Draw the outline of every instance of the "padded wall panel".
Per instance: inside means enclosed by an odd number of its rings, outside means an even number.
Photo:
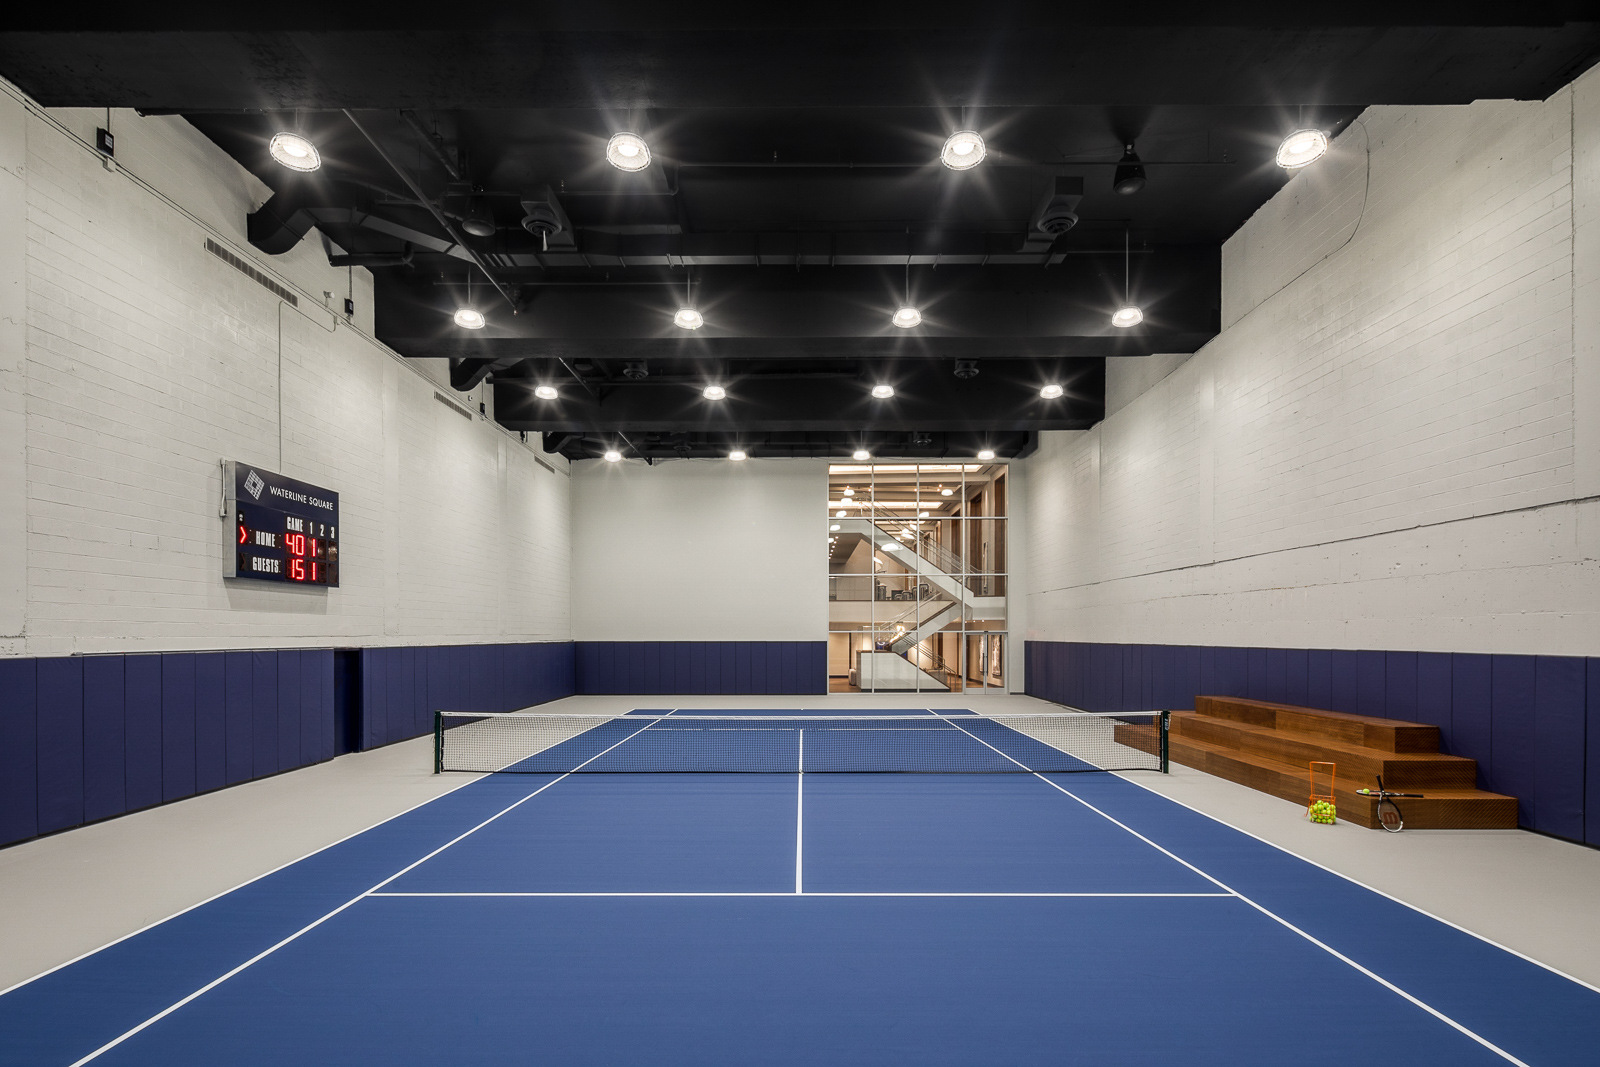
[[[193,795],[196,791],[196,756],[195,653],[167,653],[162,655],[161,713],[162,733],[162,801],[168,802]]]
[[[1481,788],[1490,779],[1494,756],[1491,739],[1491,657],[1487,655],[1457,653],[1452,655],[1452,728],[1448,753],[1473,758],[1478,762],[1478,781]]]
[[[37,703],[38,829],[41,834],[81,824],[84,820],[83,746],[84,739],[82,659],[75,657],[37,659]]]
[[[278,717],[278,653],[273,651],[252,652],[253,682],[252,707],[253,718],[252,741],[253,776],[259,778],[274,774],[279,770]]]
[[[1586,660],[1575,657],[1540,656],[1535,658],[1535,687],[1533,743],[1536,777],[1533,791],[1535,819],[1528,823],[1539,831],[1579,840],[1583,839],[1586,713]]]
[[[1360,699],[1360,654],[1352,650],[1332,650],[1331,655],[1331,691],[1329,709],[1358,714]]]
[[[1269,700],[1267,694],[1269,687],[1267,677],[1267,650],[1263,648],[1246,648],[1246,695],[1252,699]]]
[[[1586,690],[1586,746],[1585,817],[1584,840],[1591,845],[1600,845],[1600,658],[1588,658],[1586,662],[1587,685]]]
[[[1360,714],[1381,717],[1385,716],[1387,654],[1380,650],[1362,650],[1357,653],[1357,693],[1355,711]]]
[[[125,782],[128,810],[138,810],[161,803],[163,798],[162,680],[164,657],[158,654],[138,654],[124,656],[125,764]]]
[[[1494,654],[1492,658],[1491,694],[1491,736],[1492,772],[1487,778],[1489,789],[1519,797],[1519,825],[1537,826],[1536,760],[1534,742],[1535,714],[1535,663],[1533,657]]]
[[[1309,706],[1310,692],[1310,651],[1301,649],[1285,649],[1285,696],[1283,702],[1303,706]]]
[[[127,810],[126,771],[124,668],[122,655],[98,655],[83,658],[84,745],[83,750],[84,797],[84,819],[90,821],[112,817]]]
[[[1233,647],[1217,647],[1215,651],[1215,689],[1211,692],[1217,695],[1244,697],[1248,695],[1248,649]]]
[[[1440,727],[1442,747],[1448,751],[1451,728],[1452,684],[1451,655],[1447,653],[1417,652],[1416,669],[1416,720]]]
[[[1417,722],[1417,700],[1418,694],[1417,673],[1418,653],[1402,651],[1392,651],[1384,654],[1384,676],[1383,717]]]
[[[1282,703],[1288,702],[1289,686],[1288,680],[1289,658],[1288,650],[1279,648],[1264,649],[1265,667],[1265,700]]]
[[[196,791],[204,792],[220,788],[227,784],[225,654],[218,652],[196,654],[194,662],[195,696]]]
[[[387,743],[388,735],[387,690],[387,672],[384,660],[385,648],[362,649],[361,658],[362,696],[362,729],[361,750],[379,747]]]
[[[312,764],[327,758],[323,753],[322,734],[323,702],[322,686],[323,674],[319,660],[319,653],[313,650],[304,650],[299,653],[301,663],[299,697],[299,748],[302,764]]]
[[[227,784],[234,784],[248,780],[253,776],[252,756],[253,736],[253,652],[229,652],[224,655],[225,772]]]
[[[37,720],[37,660],[27,659],[0,659],[0,845],[35,837],[38,833]]]
[[[1307,689],[1306,706],[1332,709],[1332,651],[1324,649],[1307,650]]]
[[[278,680],[277,695],[277,728],[278,766],[280,771],[291,770],[301,765],[299,712],[300,696],[300,656],[298,650],[282,650],[277,653]]]

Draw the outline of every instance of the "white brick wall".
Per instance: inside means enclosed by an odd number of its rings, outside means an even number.
[[[1600,375],[1595,312],[1600,75],[1593,73],[1544,102],[1483,102],[1461,107],[1371,107],[1341,139],[1329,163],[1296,176],[1226,244],[1223,258],[1224,332],[1090,432],[1048,435],[1026,464],[1029,637],[1056,640],[1600,654],[1600,514],[1593,442],[1600,442]]]
[[[113,114],[120,167],[108,171],[88,146],[104,111],[40,115],[9,93],[0,96],[0,167],[13,156],[4,131],[19,126],[25,137],[23,182],[0,170],[0,218],[22,220],[0,251],[0,302],[14,276],[23,279],[25,327],[21,384],[26,430],[7,429],[9,333],[0,326],[0,444],[19,444],[21,495],[9,467],[0,466],[0,503],[22,499],[26,544],[7,539],[0,556],[27,561],[25,591],[16,632],[0,566],[0,653],[42,655],[116,650],[569,639],[569,478],[538,465],[532,449],[480,417],[467,419],[434,399],[436,368],[413,368],[371,339],[371,280],[367,273],[330,269],[314,238],[283,257],[262,257],[243,242],[244,214],[266,195],[261,185],[182,121]],[[246,460],[341,493],[341,589],[324,591],[221,579],[228,539],[217,513],[222,457]],[[299,312],[203,249],[211,235],[302,292]],[[322,307],[325,290],[336,308],[353,285],[358,312],[353,327]],[[481,388],[462,402],[475,412]]]

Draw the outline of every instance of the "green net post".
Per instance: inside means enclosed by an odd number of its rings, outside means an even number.
[[[1159,748],[1160,772],[1164,774],[1169,773],[1169,745],[1170,711],[1164,710],[1160,713]]]
[[[435,774],[440,774],[443,770],[443,724],[442,712],[435,710],[434,736]]]

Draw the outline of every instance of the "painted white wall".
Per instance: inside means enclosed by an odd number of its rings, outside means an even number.
[[[1331,158],[1297,175],[1226,244],[1223,255],[1223,333],[1089,431],[1044,434],[1038,453],[1026,460],[1027,635],[1052,640],[1600,655],[1600,299],[1600,73],[1592,72],[1546,101],[1369,109],[1337,142]]]
[[[118,165],[106,168],[92,144],[106,111],[43,111],[0,82],[0,230],[17,238],[0,241],[0,654],[35,655],[159,649],[569,640],[570,487],[563,462],[550,462],[475,411],[480,396],[452,394],[472,415],[436,401],[438,368],[411,366],[371,338],[372,282],[367,272],[328,268],[321,236],[313,234],[284,257],[260,255],[245,240],[246,214],[268,195],[262,184],[182,120],[112,113]],[[222,579],[229,532],[218,516],[221,457],[263,466],[341,493],[341,589],[319,590]],[[299,295],[298,311],[203,249],[211,236]],[[333,310],[353,291],[358,313],[350,323]]]
[[[586,461],[573,464],[572,628],[575,641],[824,641],[828,626],[826,460],[746,460],[683,460],[657,463]]]

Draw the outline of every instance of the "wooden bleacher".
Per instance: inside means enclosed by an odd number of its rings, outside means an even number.
[[[1307,764],[1314,760],[1336,763],[1335,795],[1339,819],[1377,829],[1376,801],[1355,793],[1357,788],[1374,788],[1379,773],[1390,790],[1424,793],[1424,798],[1399,800],[1407,828],[1517,828],[1517,798],[1476,789],[1476,760],[1439,753],[1440,735],[1436,726],[1229,697],[1197,696],[1194,711],[1172,712],[1169,746],[1171,760],[1303,805],[1308,797]]]

